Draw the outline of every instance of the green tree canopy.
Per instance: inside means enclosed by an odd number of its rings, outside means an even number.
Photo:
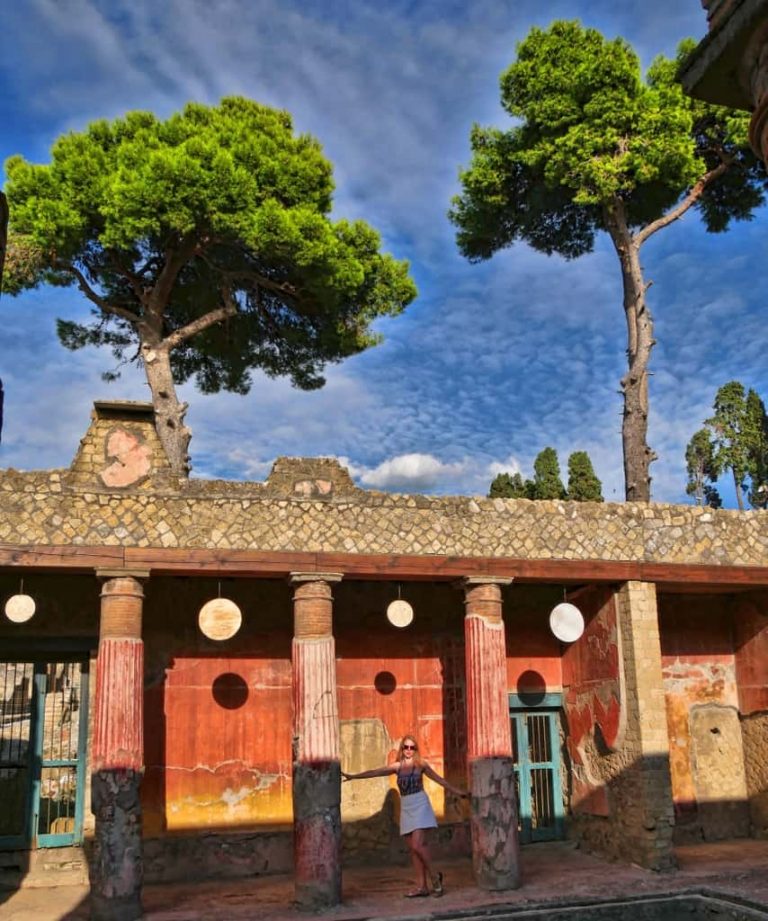
[[[96,121],[83,132],[63,134],[54,144],[50,164],[36,166],[15,155],[5,163],[11,218],[5,286],[12,293],[38,285],[77,286],[93,306],[94,320],[89,326],[59,320],[59,339],[70,350],[92,345],[109,345],[117,359],[142,362],[152,394],[160,436],[176,473],[186,474],[189,431],[183,424],[186,408],[176,397],[175,385],[192,378],[202,392],[248,392],[254,368],[273,376],[286,375],[301,389],[323,386],[322,367],[363,350],[379,341],[369,326],[378,316],[398,314],[417,295],[407,264],[380,252],[380,236],[363,221],[331,220],[332,168],[314,137],[294,134],[290,114],[233,96],[212,107],[191,103],[164,122],[148,112],[132,112],[114,122]]]
[[[556,21],[547,29],[534,28],[518,47],[516,59],[501,78],[501,102],[514,121],[507,130],[474,126],[471,133],[472,163],[461,175],[462,193],[454,199],[450,215],[457,228],[458,247],[470,261],[486,260],[500,250],[523,241],[541,252],[575,258],[591,251],[598,233],[609,233],[620,264],[623,289],[622,311],[626,321],[628,368],[621,382],[624,399],[623,440],[626,498],[647,501],[650,497],[650,464],[655,456],[647,443],[648,365],[655,338],[639,251],[648,238],[696,207],[709,231],[724,231],[732,220],[747,219],[764,198],[766,176],[747,142],[749,113],[728,110],[685,97],[677,80],[678,67],[696,43],[682,43],[677,61],[657,57],[643,80],[638,56],[623,39],[610,40],[574,21]]]
[[[567,499],[575,501],[592,501],[599,502],[603,501],[601,480],[595,474],[591,460],[586,451],[577,451],[570,455],[568,461],[568,476]]]
[[[723,504],[717,489],[712,484],[717,480],[718,470],[715,461],[715,450],[710,431],[706,428],[698,431],[693,435],[686,449],[686,460],[688,479],[686,490],[687,494],[694,496],[697,505],[707,505],[718,508]]]
[[[746,405],[746,413],[750,447],[749,452],[749,471],[750,483],[749,496],[750,504],[755,508],[768,508],[768,415],[764,404],[755,390],[751,389],[747,392]]]
[[[530,499],[534,498],[533,491],[533,483],[527,479],[525,482],[519,472],[513,474],[505,473],[501,473],[496,476],[490,485],[489,494],[489,498],[526,498]]]
[[[562,499],[566,497],[566,492],[561,479],[559,461],[555,449],[551,447],[545,447],[537,456],[534,462],[534,499]]]
[[[753,388],[746,392],[743,384],[737,381],[730,381],[718,389],[713,405],[714,415],[705,421],[711,433],[714,472],[718,475],[731,470],[739,510],[744,508],[744,492],[749,488],[750,503],[757,508],[765,508],[768,502],[768,418],[763,402]]]

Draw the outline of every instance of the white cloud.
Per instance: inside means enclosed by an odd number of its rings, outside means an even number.
[[[412,453],[396,456],[384,461],[372,469],[353,468],[363,486],[378,489],[403,492],[433,492],[441,481],[455,478],[465,470],[464,463],[445,463],[430,454]]]
[[[360,484],[409,491],[485,493],[495,473],[509,469],[530,477],[535,454],[549,444],[557,449],[563,468],[572,450],[588,450],[608,499],[623,497],[619,382],[624,370],[625,332],[616,255],[603,238],[592,255],[570,262],[516,247],[479,266],[459,258],[446,211],[468,153],[471,122],[506,124],[498,99],[498,76],[529,26],[572,16],[636,43],[646,63],[659,49],[670,53],[683,34],[703,34],[706,19],[694,3],[670,11],[669,4],[621,5],[612,0],[571,0],[457,3],[450,0],[404,3],[216,0],[32,0],[4,8],[4,29],[15,36],[0,61],[0,156],[18,151],[39,159],[59,132],[134,108],[150,108],[164,116],[193,98],[212,103],[225,93],[242,93],[292,112],[298,129],[316,134],[335,167],[337,215],[364,218],[382,231],[388,249],[411,260],[422,294],[403,316],[380,322],[386,343],[327,371],[327,387],[308,394],[256,373],[251,394],[202,396],[186,384],[194,474],[262,479],[278,454],[346,456]],[[652,468],[655,498],[684,500],[684,448],[707,414],[717,386],[733,377],[767,395],[763,306],[748,269],[768,258],[768,240],[759,221],[711,238],[692,217],[650,240],[643,254],[659,343],[652,356],[650,444],[661,456]],[[0,463],[30,468],[67,465],[84,431],[93,398],[146,398],[146,384],[135,369],[107,388],[98,373],[113,366],[108,353],[88,349],[72,355],[55,343],[54,317],[83,318],[88,311],[74,292],[41,291],[1,302],[0,374],[6,386],[6,421]]]

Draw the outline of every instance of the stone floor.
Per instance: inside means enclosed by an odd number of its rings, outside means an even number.
[[[578,850],[570,843],[539,844],[522,848],[523,885],[513,892],[491,893],[475,888],[468,860],[444,863],[446,892],[442,899],[407,900],[403,897],[411,882],[407,867],[350,868],[344,871],[344,905],[312,917],[336,921],[363,921],[369,919],[424,921],[441,915],[511,905],[519,907],[625,896],[636,896],[704,889],[742,898],[768,907],[768,841],[743,840],[681,847],[677,851],[679,870],[661,875],[627,864],[609,863]],[[192,882],[147,886],[144,895],[146,921],[246,921],[253,918],[268,921],[306,921],[308,915],[293,908],[291,876],[274,876],[219,882]],[[79,884],[45,889],[24,887],[13,893],[0,892],[0,919],[6,921],[77,921],[88,918],[87,889]],[[190,867],[190,880],[194,880],[194,867]]]

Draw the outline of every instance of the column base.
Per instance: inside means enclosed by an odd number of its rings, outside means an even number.
[[[142,772],[130,769],[109,769],[95,772],[91,778],[92,809],[95,816],[95,834],[90,872],[92,921],[134,921],[142,917],[141,892],[143,881],[143,864],[140,789]]]
[[[514,889],[520,886],[520,868],[514,766],[513,759],[504,757],[477,758],[471,765],[472,815],[471,819],[473,867],[477,885],[481,888],[491,891]]]
[[[340,766],[336,761],[310,764],[294,764],[293,775],[294,837],[294,884],[296,905],[302,909],[315,910],[334,907],[341,903],[341,859]]]

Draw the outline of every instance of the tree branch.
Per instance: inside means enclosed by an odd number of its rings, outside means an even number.
[[[149,297],[149,310],[157,318],[162,317],[169,300],[174,285],[181,270],[198,249],[200,242],[191,236],[181,240],[178,248],[174,249],[170,247],[166,250],[165,261]]]
[[[731,164],[732,160],[725,160],[716,167],[707,173],[695,183],[686,197],[674,208],[639,231],[632,239],[638,248],[652,235],[680,218],[700,199],[706,188],[727,171]]]
[[[178,329],[164,338],[159,347],[165,348],[169,351],[208,328],[223,320],[236,316],[238,311],[237,303],[228,290],[226,290],[223,298],[225,302],[223,306],[200,317],[185,326]]]
[[[74,275],[81,292],[104,313],[113,316],[119,317],[135,325],[139,322],[139,317],[129,310],[111,304],[95,292],[88,282],[85,276],[77,267],[72,264],[57,260],[54,264],[61,270]]]

